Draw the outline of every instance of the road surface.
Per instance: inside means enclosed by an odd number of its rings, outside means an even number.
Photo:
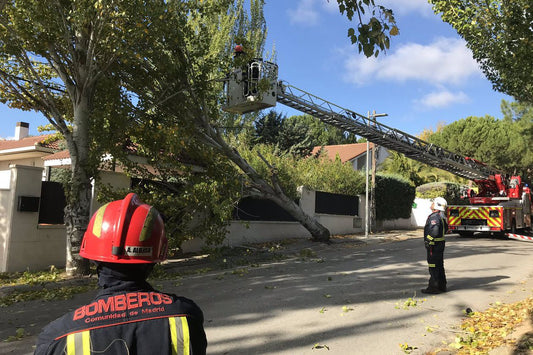
[[[496,302],[514,302],[533,295],[533,243],[491,238],[461,238],[455,235],[447,236],[445,263],[449,292],[433,296],[420,294],[420,289],[427,287],[428,273],[421,231],[397,231],[372,236],[367,240],[360,236],[337,238],[329,245],[302,240],[287,246],[291,257],[282,260],[187,276],[176,280],[155,281],[155,288],[193,298],[204,311],[209,355],[234,354],[404,354],[400,343],[415,348],[411,354],[422,354],[452,341],[467,307],[480,312]],[[89,292],[69,301],[32,301],[0,309],[0,338],[4,339],[14,334],[16,328],[21,327],[31,334],[20,341],[0,343],[0,353],[31,354],[36,335],[46,322],[91,299],[94,293]]]

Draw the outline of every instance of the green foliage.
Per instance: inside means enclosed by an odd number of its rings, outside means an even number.
[[[533,169],[532,161],[533,153],[531,146],[531,123],[522,120],[514,121],[509,119],[499,120],[491,116],[475,117],[471,116],[451,123],[429,137],[429,142],[437,145],[464,156],[472,157],[489,165],[503,170],[509,173],[515,173],[527,176],[529,170]]]
[[[250,149],[243,147],[241,149],[241,154],[260,175],[268,179],[272,178],[272,172],[260,157],[261,156],[272,165],[275,169],[276,176],[287,195],[294,199],[297,197],[297,186],[305,186],[315,190],[327,192],[351,195],[356,195],[364,192],[365,180],[360,172],[354,171],[350,164],[343,164],[340,160],[332,161],[325,157],[309,157],[305,159],[300,158],[288,153],[279,155],[275,147],[267,145],[257,145]]]
[[[418,299],[414,296],[410,297],[406,300],[401,302],[396,302],[395,307],[397,309],[409,310],[410,308],[415,307],[416,307],[428,300],[426,299]]]
[[[357,137],[352,133],[346,132],[339,128],[325,123],[319,119],[309,115],[301,115],[297,116],[292,116],[286,119],[286,124],[298,127],[305,127],[306,131],[305,135],[309,138],[308,147],[312,149],[314,146],[331,145],[346,144],[357,143]]]
[[[460,183],[464,183],[466,180],[451,173],[438,168],[432,167],[428,165],[406,157],[404,154],[390,150],[390,154],[379,168],[379,171],[386,174],[397,174],[409,180],[415,186],[419,186],[430,182],[445,181],[454,181]]]
[[[185,164],[179,165],[177,161],[171,162],[167,161],[172,157],[162,157],[151,165],[159,167],[157,175],[150,174],[147,170],[142,171],[133,165],[129,171],[145,178],[134,180],[138,183],[131,188],[146,203],[152,205],[165,216],[165,229],[170,241],[170,249],[179,248],[183,242],[200,236],[208,244],[216,244],[222,241],[226,233],[225,228],[230,221],[233,208],[242,188],[239,176],[233,166],[225,159],[215,152],[211,152],[211,156],[204,159],[204,165],[199,172]],[[106,202],[123,197],[130,189],[123,191],[112,188],[108,186],[101,189],[99,197],[100,202]]]
[[[383,6],[375,4],[374,0],[337,0],[341,14],[345,14],[351,22],[355,16],[358,20],[358,24],[357,28],[348,28],[348,36],[351,40],[352,44],[357,44],[359,51],[364,53],[366,57],[375,56],[377,57],[380,51],[386,51],[390,45],[390,37],[398,35],[399,33],[393,13],[393,11]]]
[[[5,340],[3,341],[8,342],[17,341],[21,340],[25,337],[31,335],[23,328],[17,328],[15,334],[10,336]]]
[[[440,15],[443,21],[450,24],[466,42],[487,78],[492,82],[495,89],[512,96],[517,100],[533,104],[533,63],[531,59],[533,52],[533,44],[531,26],[533,19],[533,5],[530,0],[517,0],[513,1],[493,0],[430,0],[435,13]]]
[[[57,281],[63,278],[64,274],[64,270],[56,268],[55,266],[51,266],[49,271],[44,271],[32,272],[28,271],[11,273],[0,273],[0,286],[13,285],[27,285],[40,284],[46,282],[52,282]]]
[[[465,204],[468,203],[468,199],[463,199],[462,197],[463,193],[468,187],[465,185],[458,184],[453,182],[437,182],[433,183],[429,183],[416,187],[416,197],[421,198],[428,199],[432,199],[437,197],[441,197],[445,198],[449,205]]]
[[[411,214],[412,204],[415,197],[415,187],[407,180],[400,176],[378,174],[376,177],[376,185],[375,189],[376,199],[376,216],[377,220],[387,220],[401,218],[409,218]]]
[[[251,141],[252,144],[264,143],[276,146],[280,153],[290,153],[303,158],[309,155],[314,146],[356,143],[357,139],[355,135],[344,131],[336,127],[327,124],[312,116],[308,115],[285,117],[271,109],[266,115],[262,115],[254,122],[254,137]]]
[[[72,286],[67,286],[49,289],[45,288],[37,290],[23,291],[14,291],[3,297],[0,297],[0,307],[7,307],[15,303],[33,300],[43,300],[47,301],[71,299],[74,295],[87,292],[96,288],[96,282],[90,285]]]
[[[357,195],[365,192],[365,178],[361,172],[355,171],[350,163],[342,163],[339,158],[334,161],[329,160],[329,158],[321,156],[317,158],[309,158],[301,161],[298,167],[298,185],[303,185],[315,190],[320,191],[350,195]]]
[[[229,162],[222,140],[232,141],[249,122],[220,112],[219,105],[222,99],[222,85],[219,79],[234,65],[232,53],[235,44],[242,44],[251,56],[261,56],[266,35],[262,0],[251,0],[247,7],[244,0],[230,1],[209,0],[200,2],[181,2],[171,1],[166,4],[169,12],[164,14],[165,26],[146,31],[147,38],[152,44],[149,60],[138,64],[142,71],[135,66],[125,66],[123,70],[128,91],[135,94],[136,101],[133,119],[125,127],[125,138],[122,143],[109,148],[115,158],[127,171],[130,176],[142,178],[142,183],[133,188],[146,203],[152,204],[166,216],[165,224],[173,247],[179,247],[184,240],[201,237],[208,243],[219,243],[225,235],[225,226],[229,222],[232,209],[243,187],[235,166]],[[99,197],[104,201],[121,197],[125,192],[108,189]],[[136,153],[146,159],[139,164],[139,159],[132,160],[128,150],[123,147],[136,148]]]

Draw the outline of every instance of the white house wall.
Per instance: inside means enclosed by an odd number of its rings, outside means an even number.
[[[53,228],[40,228],[38,222],[39,212],[22,212],[17,210],[18,198],[22,196],[40,197],[41,187],[42,168],[15,165],[10,167],[11,173],[11,183],[10,190],[2,190],[0,194],[1,204],[0,209],[6,209],[5,218],[0,218],[0,229],[6,232],[2,234],[2,247],[0,247],[0,271],[18,271],[46,269],[53,264],[61,268],[65,263],[65,247],[66,243],[64,226],[57,226]]]

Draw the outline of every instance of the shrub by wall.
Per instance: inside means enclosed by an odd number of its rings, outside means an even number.
[[[376,216],[377,220],[387,220],[401,218],[410,218],[412,206],[415,198],[415,188],[410,182],[410,181],[400,176],[394,175],[376,175]]]
[[[421,198],[432,199],[436,197],[441,197],[445,198],[449,205],[456,204],[463,204],[468,203],[468,200],[461,198],[463,192],[467,187],[463,185],[457,183],[451,182],[435,182],[421,185],[416,188],[416,197]]]

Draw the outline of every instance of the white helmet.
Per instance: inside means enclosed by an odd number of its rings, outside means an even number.
[[[433,199],[433,207],[436,211],[437,210],[444,212],[445,211],[447,206],[447,202],[444,198],[440,197],[436,197],[438,198]]]

